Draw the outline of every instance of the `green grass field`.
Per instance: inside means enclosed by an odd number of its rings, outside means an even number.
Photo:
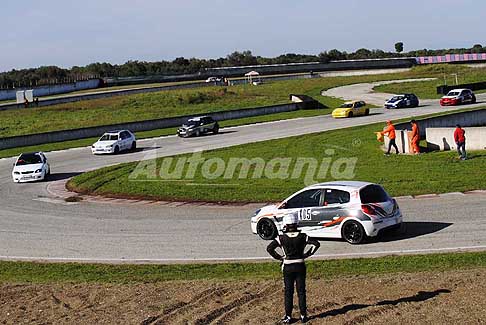
[[[486,81],[486,69],[482,68],[468,68],[467,66],[459,65],[437,65],[435,66],[428,66],[424,71],[428,71],[435,74],[438,80],[400,83],[379,86],[375,87],[374,91],[394,94],[409,93],[413,93],[422,99],[437,99],[443,96],[437,93],[437,87],[445,84],[450,85],[456,85],[456,80],[455,75],[456,73],[459,84],[481,82]]]
[[[176,90],[134,95],[123,96],[64,104],[46,107],[4,111],[0,112],[0,137],[40,133],[44,132],[119,123],[154,119],[177,116],[199,114],[225,110],[272,105],[289,102],[289,94],[305,94],[313,97],[325,105],[332,108],[339,106],[343,101],[334,98],[324,97],[320,95],[321,90],[356,83],[409,78],[435,76],[435,72],[423,71],[417,68],[409,72],[379,75],[341,77],[306,79],[274,82],[257,86],[242,85],[225,88],[221,87],[206,87],[198,89]]]
[[[116,265],[94,264],[60,263],[0,262],[0,283],[20,283],[114,283],[124,284],[135,283],[154,283],[167,281],[190,280],[240,280],[275,279],[282,276],[278,262],[248,263],[192,264],[166,265]],[[406,273],[432,271],[444,271],[482,268],[486,267],[486,252],[476,252],[474,253],[439,254],[406,256],[394,256],[375,258],[325,260],[324,261],[312,260],[307,262],[309,278],[321,278],[330,279],[345,276],[377,276],[381,274]]]
[[[219,124],[223,127],[227,127],[268,122],[272,121],[304,117],[309,117],[329,114],[332,109],[313,109],[311,110],[303,110],[273,114],[239,119],[225,121],[221,121]],[[0,158],[12,157],[17,156],[21,153],[39,151],[49,152],[50,151],[89,146],[98,140],[98,138],[86,138],[77,140],[51,143],[33,146],[21,147],[0,150]],[[138,139],[145,139],[176,134],[177,128],[167,128],[135,133]]]
[[[382,124],[371,125],[243,145],[205,152],[202,155],[202,160],[192,177],[188,171],[190,167],[189,161],[176,158],[190,159],[189,155],[146,161],[140,165],[136,163],[127,163],[109,167],[77,176],[70,181],[69,186],[81,192],[109,195],[151,198],[155,199],[224,202],[260,202],[279,201],[305,186],[310,184],[337,179],[348,179],[368,181],[382,184],[393,196],[452,192],[486,188],[486,152],[471,152],[467,161],[458,160],[455,152],[435,152],[416,156],[402,155],[385,157],[375,137],[374,132],[383,128]],[[242,158],[253,159],[262,159],[267,165],[260,175],[256,163],[246,170],[239,164],[232,170],[230,160]],[[306,165],[297,168],[299,158],[314,159],[316,168],[315,172]],[[179,161],[183,173],[173,174]],[[222,172],[217,172],[218,163],[223,166]],[[276,163],[271,168],[271,162]]]

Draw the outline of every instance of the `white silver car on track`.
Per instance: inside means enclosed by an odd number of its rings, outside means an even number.
[[[17,183],[25,182],[40,181],[45,179],[50,173],[50,167],[46,157],[43,152],[35,152],[31,153],[24,153],[18,156],[13,166],[12,175],[13,181]]]
[[[127,150],[136,150],[136,139],[135,135],[131,132],[127,130],[116,130],[107,132],[95,143],[91,147],[93,154],[117,154],[122,151]]]
[[[276,237],[282,227],[283,216],[287,214],[297,214],[299,222],[299,228],[310,237],[317,238],[334,238],[343,239],[349,243],[354,244],[362,243],[368,237],[375,237],[385,230],[390,229],[400,229],[402,222],[402,215],[396,200],[390,197],[380,185],[366,182],[350,181],[337,181],[312,185],[297,192],[279,204],[266,206],[256,211],[251,220],[251,226],[252,232],[259,235],[262,239],[270,240]]]

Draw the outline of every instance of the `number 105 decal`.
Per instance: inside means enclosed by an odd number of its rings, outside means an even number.
[[[311,209],[301,209],[300,211],[299,209],[298,216],[299,220],[303,221],[307,221],[312,219]]]

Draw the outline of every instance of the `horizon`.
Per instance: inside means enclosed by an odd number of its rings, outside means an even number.
[[[363,48],[394,52],[394,43],[404,42],[404,52],[423,49],[471,48],[474,44],[484,44],[482,33],[478,28],[486,11],[486,4],[465,0],[461,5],[461,12],[467,12],[468,16],[459,16],[449,8],[457,3],[452,0],[432,0],[427,2],[411,0],[399,10],[384,2],[376,0],[370,3],[354,0],[337,3],[322,3],[316,0],[305,0],[295,3],[288,1],[269,0],[263,3],[252,0],[227,3],[221,0],[214,0],[210,3],[194,0],[186,0],[179,3],[160,3],[155,0],[147,0],[137,4],[127,0],[106,0],[101,3],[91,0],[67,5],[59,0],[40,3],[30,0],[21,3],[6,3],[0,15],[1,26],[10,33],[1,33],[0,39],[4,47],[0,54],[0,72],[48,66],[68,68],[96,63],[124,64],[128,61],[171,61],[178,57],[206,59],[216,59],[237,51],[250,50],[255,56],[274,57],[288,53],[314,55],[333,49],[350,52]]]

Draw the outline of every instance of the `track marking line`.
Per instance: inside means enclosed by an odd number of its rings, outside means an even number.
[[[59,262],[74,262],[97,263],[131,263],[135,264],[154,263],[183,262],[218,262],[245,261],[274,260],[270,257],[266,256],[231,258],[166,258],[152,259],[154,258],[140,259],[110,258],[96,258],[42,257],[12,256],[0,256],[0,260],[36,261]],[[401,255],[423,253],[446,252],[456,252],[478,250],[486,250],[486,245],[480,246],[448,247],[443,248],[421,249],[382,251],[374,252],[352,253],[329,254],[321,255],[314,255],[314,258],[321,259],[333,259],[359,257],[374,256]]]

